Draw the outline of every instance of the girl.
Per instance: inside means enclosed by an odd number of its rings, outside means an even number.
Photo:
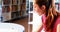
[[[47,32],[60,32],[59,29],[60,31],[59,27],[60,29],[60,14],[57,12],[56,11],[54,5],[53,0],[34,0],[33,4],[34,10],[40,17],[42,14],[42,22],[37,28],[34,32],[41,32],[41,31],[44,27],[44,31]]]

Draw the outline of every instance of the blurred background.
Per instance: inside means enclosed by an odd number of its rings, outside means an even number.
[[[32,32],[32,26],[33,22],[32,24],[33,20],[33,0],[0,0],[0,22],[3,23],[15,23],[23,25],[25,28],[25,32],[29,32],[27,31]],[[60,0],[54,0],[56,9],[59,13],[60,11]]]

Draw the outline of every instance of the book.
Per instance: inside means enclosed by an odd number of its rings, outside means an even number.
[[[10,7],[8,6],[3,6],[2,9],[3,14],[5,12],[10,12]]]
[[[12,0],[12,4],[18,4],[18,0]]]
[[[20,11],[20,16],[22,16],[22,11]]]
[[[10,0],[3,0],[3,4],[5,5],[9,5],[10,4]]]
[[[33,11],[33,2],[30,2],[30,11]]]
[[[12,11],[15,11],[13,12],[18,11],[18,5],[12,5]]]
[[[22,0],[19,0],[20,5],[22,2]]]
[[[22,11],[26,11],[26,4],[22,4]]]
[[[18,18],[19,16],[19,12],[18,11],[16,12],[12,12],[12,18]]]
[[[20,5],[20,11],[22,11],[22,5]]]
[[[26,1],[27,0],[22,0],[22,3],[25,3]]]

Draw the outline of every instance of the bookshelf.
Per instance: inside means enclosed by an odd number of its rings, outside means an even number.
[[[26,0],[2,0],[2,11],[3,21],[7,21],[13,19],[20,18],[18,17],[26,16],[27,15],[26,10]]]

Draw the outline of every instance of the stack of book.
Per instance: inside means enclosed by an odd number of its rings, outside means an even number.
[[[25,11],[26,9],[26,5],[24,4],[22,4],[22,11]]]
[[[10,0],[3,0],[3,4],[5,5],[9,5],[10,4]]]
[[[18,11],[18,6],[16,5],[12,5],[12,11],[15,11],[13,12]]]
[[[18,0],[12,0],[12,4],[18,4]]]
[[[8,13],[6,12],[10,12],[10,6],[3,6],[2,9],[3,14],[4,12]]]

